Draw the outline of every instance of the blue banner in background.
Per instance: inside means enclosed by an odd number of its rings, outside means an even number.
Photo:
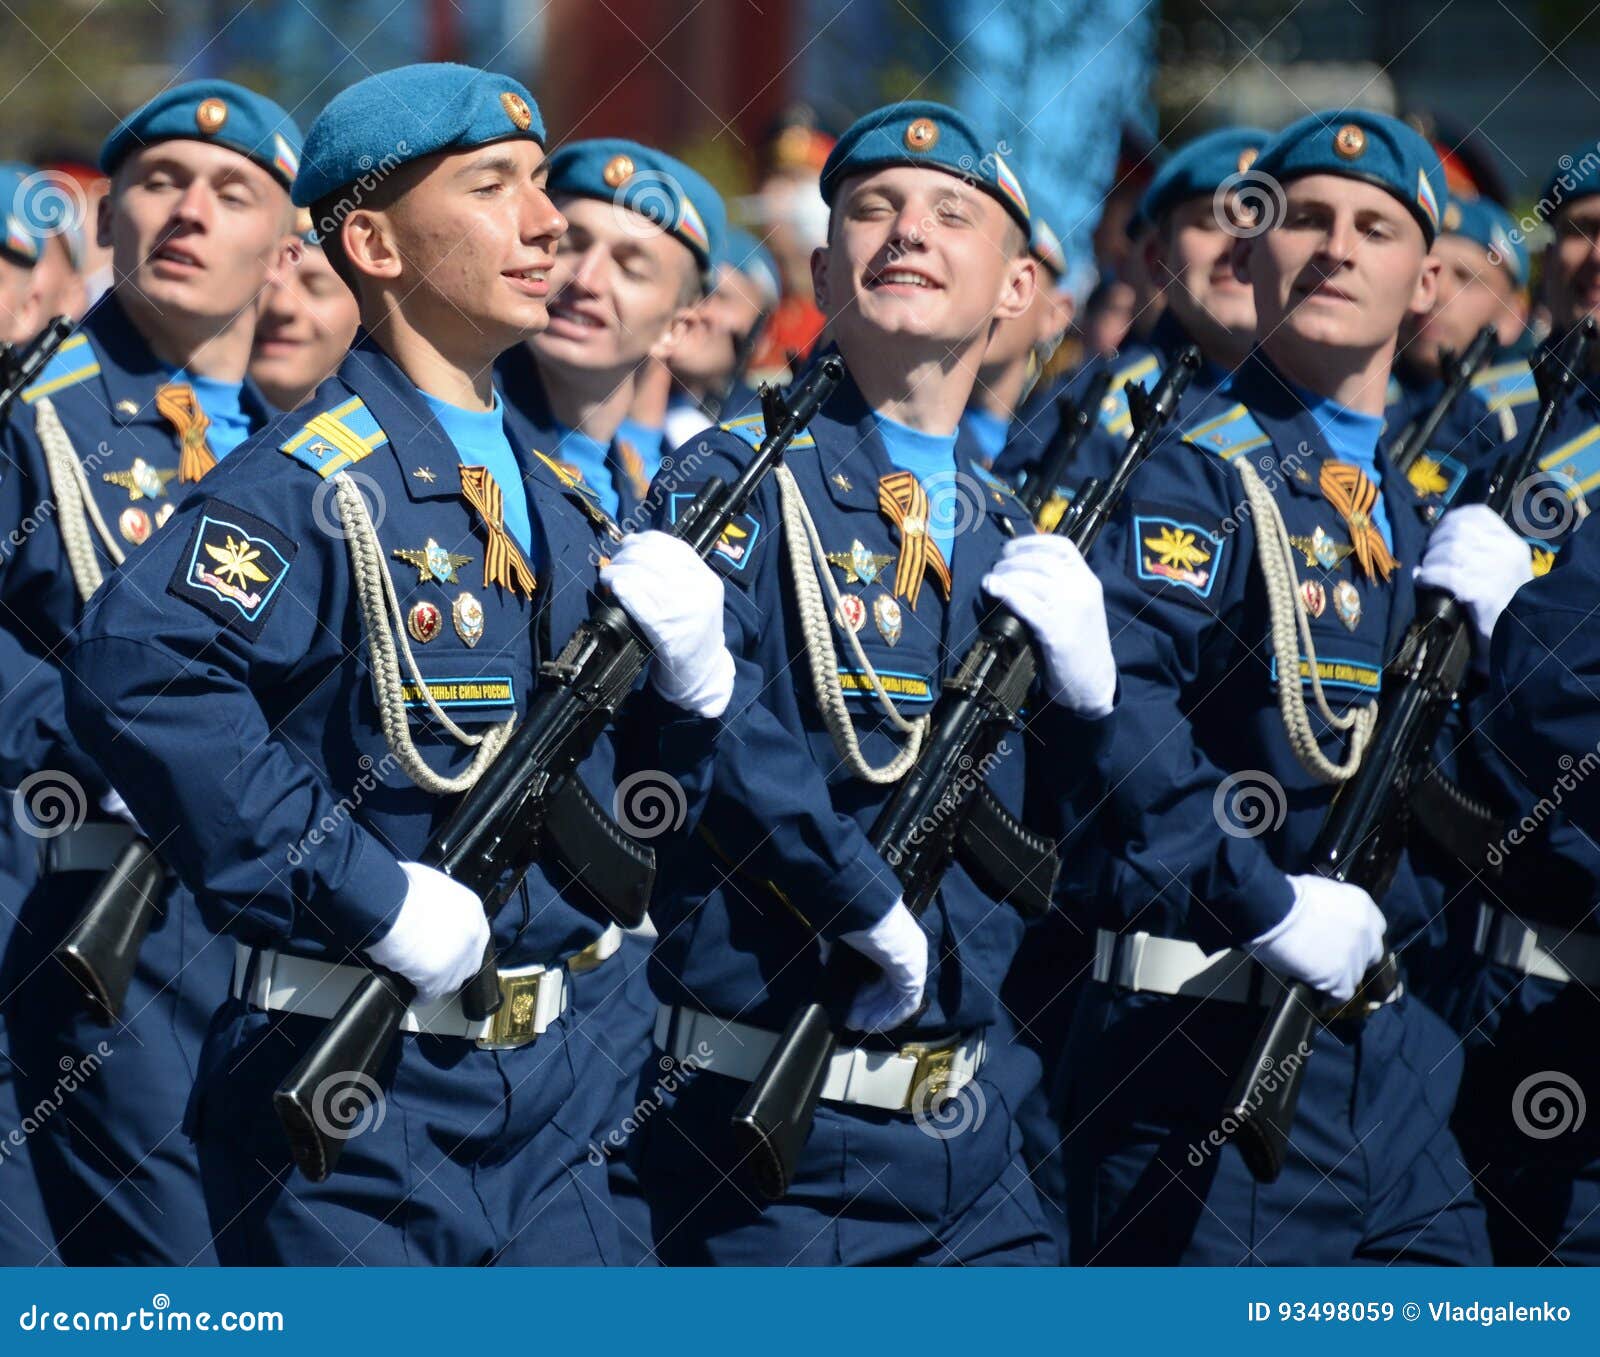
[[[1600,1336],[1600,1282],[1588,1271],[1380,1269],[965,1271],[962,1275],[839,1270],[597,1271],[349,1269],[9,1271],[0,1274],[0,1352],[233,1350],[354,1353],[361,1357],[491,1350],[513,1354],[641,1351],[767,1357],[791,1353],[881,1353],[927,1348],[946,1354],[1021,1348],[1046,1354],[1097,1350],[1128,1354],[1207,1351],[1320,1353],[1593,1351]]]

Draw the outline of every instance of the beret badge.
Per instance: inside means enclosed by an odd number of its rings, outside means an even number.
[[[1461,225],[1461,212],[1459,206],[1452,201],[1446,208],[1443,219],[1443,224],[1446,229],[1453,231]]]
[[[904,134],[904,142],[908,150],[919,152],[930,151],[939,139],[939,128],[930,118],[920,117],[911,122],[907,127]]]
[[[1342,158],[1349,160],[1357,159],[1366,149],[1366,134],[1360,127],[1351,122],[1342,126],[1335,135],[1333,145],[1335,152]]]
[[[502,91],[499,97],[502,106],[513,125],[520,131],[528,131],[532,122],[532,116],[528,105],[522,97],[513,91]]]
[[[1249,170],[1259,155],[1259,148],[1253,147],[1247,147],[1239,153],[1236,168],[1237,172],[1241,174]]]
[[[195,123],[200,132],[207,135],[213,135],[219,131],[227,121],[229,111],[225,102],[221,98],[209,97],[200,102],[195,111]]]
[[[602,172],[602,177],[606,185],[614,189],[621,187],[635,173],[635,166],[632,158],[624,154],[618,154],[609,159]]]

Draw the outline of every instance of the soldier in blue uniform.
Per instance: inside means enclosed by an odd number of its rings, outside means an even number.
[[[1023,407],[995,470],[1017,484],[1048,450],[1062,424],[1063,400],[1079,399],[1102,366],[1112,373],[1111,385],[1093,430],[1080,444],[1059,497],[1044,520],[1047,526],[1058,515],[1073,487],[1089,476],[1107,474],[1131,429],[1124,387],[1131,381],[1149,386],[1183,346],[1198,344],[1205,364],[1185,395],[1186,410],[1217,388],[1244,357],[1255,335],[1254,303],[1248,286],[1232,270],[1233,241],[1257,228],[1255,213],[1273,206],[1259,182],[1246,177],[1269,134],[1255,128],[1226,128],[1201,136],[1175,153],[1160,168],[1140,201],[1139,213],[1153,228],[1144,236],[1148,270],[1161,284],[1167,303],[1147,342],[1126,345],[1114,360],[1095,360]]]
[[[550,453],[582,476],[608,512],[630,526],[662,459],[662,430],[630,420],[636,377],[652,358],[665,359],[687,324],[689,310],[702,298],[722,249],[727,217],[720,197],[704,178],[677,159],[633,141],[604,139],[567,144],[551,157],[550,194],[570,223],[558,249],[549,328],[500,360],[500,380],[510,402],[551,446]]]
[[[1223,390],[1204,402],[1142,471],[1091,561],[1104,582],[1122,687],[1122,714],[1102,764],[1107,800],[1091,897],[1101,900],[1094,981],[1081,995],[1069,1042],[1068,1197],[1075,1260],[1103,1263],[1486,1262],[1484,1223],[1447,1122],[1461,1068],[1452,1033],[1403,988],[1370,996],[1314,1036],[1284,1174],[1272,1185],[1254,1182],[1220,1125],[1225,1096],[1283,978],[1302,980],[1343,1004],[1386,946],[1400,952],[1428,918],[1405,860],[1379,905],[1361,888],[1313,875],[1307,855],[1336,788],[1362,757],[1382,669],[1413,614],[1412,570],[1463,599],[1484,637],[1525,560],[1511,532],[1469,510],[1446,518],[1447,539],[1472,565],[1422,556],[1428,519],[1408,481],[1384,473],[1376,451],[1399,324],[1433,303],[1438,265],[1427,254],[1438,227],[1445,180],[1435,152],[1402,122],[1362,111],[1312,115],[1288,127],[1263,149],[1255,168],[1282,185],[1286,207],[1278,225],[1237,245],[1239,269],[1253,284],[1261,342]]]
[[[1025,512],[956,430],[994,325],[1027,311],[1039,268],[1024,249],[1030,220],[1022,187],[1003,155],[957,111],[920,100],[881,108],[857,121],[832,151],[821,181],[832,215],[828,244],[813,256],[814,287],[849,375],[712,558],[727,579],[727,631],[739,673],[699,832],[663,864],[651,985],[662,1003],[655,1038],[663,1054],[702,1069],[661,1101],[641,1132],[638,1164],[667,1263],[1052,1262],[1056,1253],[1022,1169],[1012,1115],[1038,1068],[1005,1040],[991,1040],[998,987],[1023,934],[1022,920],[953,867],[929,911],[915,919],[866,831],[918,748],[925,715],[972,639],[990,595],[1006,600],[1034,631],[1046,659],[1026,730],[1008,739],[988,786],[1017,813],[1030,769],[1052,794],[1086,762],[1109,722],[1116,687],[1096,584],[1070,542],[1033,535]],[[820,942],[861,952],[883,972],[844,1005],[859,1040],[834,1055],[811,1134],[786,1198],[764,1205],[740,1167],[728,1118],[786,1021],[823,983]],[[707,436],[706,474],[728,476],[763,437],[759,415]],[[935,1067],[949,1071],[951,1101],[928,1117],[926,1080]]]
[[[336,96],[312,127],[294,197],[309,208],[330,259],[360,298],[363,328],[343,365],[296,414],[282,416],[230,458],[96,601],[73,655],[72,723],[198,899],[213,927],[233,937],[232,995],[214,1015],[189,1111],[221,1259],[227,1263],[608,1262],[616,1253],[603,1170],[587,1161],[587,1138],[614,1091],[614,1072],[569,1033],[570,968],[597,964],[614,939],[535,868],[493,923],[504,1002],[495,1020],[469,1021],[455,992],[478,967],[490,930],[479,899],[416,857],[526,709],[539,669],[594,606],[597,571],[655,645],[648,686],[638,694],[640,730],[699,748],[732,690],[733,662],[721,640],[721,582],[686,546],[658,535],[620,536],[591,493],[546,455],[492,387],[493,360],[544,324],[556,244],[567,224],[545,193],[544,130],[528,90],[510,78],[456,65],[419,65],[372,76]],[[418,988],[395,1051],[365,1105],[329,1104],[326,1125],[345,1142],[338,1170],[320,1185],[294,1179],[271,1093],[374,962]],[[610,804],[625,741],[603,738],[579,771],[601,804]]]
[[[8,822],[9,832],[30,832],[43,869],[7,949],[5,990],[11,1046],[27,1106],[52,1097],[62,1071],[108,1042],[117,1054],[82,1079],[68,1114],[47,1118],[32,1147],[39,1176],[67,1261],[192,1262],[210,1257],[210,1239],[193,1152],[178,1128],[206,1022],[227,989],[228,949],[210,940],[186,891],[173,883],[144,946],[118,1029],[108,1032],[91,1022],[75,986],[50,955],[135,827],[123,803],[66,723],[61,662],[88,597],[168,520],[177,501],[272,413],[245,376],[259,296],[293,221],[288,191],[297,167],[301,135],[291,117],[273,102],[228,82],[204,81],[173,87],[122,121],[103,145],[100,166],[112,179],[99,224],[120,280],[24,394],[3,436],[0,517],[17,544],[0,565],[0,679],[9,698],[0,764],[22,803],[54,792],[74,803],[67,815],[45,827]]]

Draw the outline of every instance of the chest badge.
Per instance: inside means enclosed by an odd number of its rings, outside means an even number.
[[[423,549],[395,549],[391,555],[418,569],[420,583],[426,582],[430,577],[442,584],[458,584],[457,569],[470,563],[473,557],[445,551],[435,540],[430,538]]]
[[[838,623],[853,633],[859,633],[866,621],[866,608],[862,599],[856,594],[841,594],[835,616]]]
[[[442,616],[438,607],[431,602],[419,601],[412,606],[407,619],[407,628],[410,635],[420,643],[427,643],[436,637],[442,628]]]
[[[174,511],[175,506],[169,502],[164,504],[157,510],[154,522],[157,529],[164,526]]]
[[[452,606],[452,620],[457,633],[469,648],[476,646],[484,634],[485,616],[481,603],[470,592],[463,592],[455,600]]]
[[[141,458],[136,458],[129,470],[103,474],[103,480],[126,490],[131,500],[160,498],[166,496],[166,486],[178,474],[176,469],[160,469],[152,466]]]
[[[1307,568],[1319,566],[1325,570],[1333,570],[1354,552],[1354,547],[1336,542],[1319,524],[1310,535],[1291,535],[1290,543],[1304,555]]]
[[[1362,606],[1360,596],[1354,585],[1349,580],[1340,580],[1334,587],[1332,596],[1334,608],[1337,616],[1347,629],[1353,632],[1359,624],[1362,614]]]
[[[119,515],[118,524],[119,531],[125,540],[134,545],[142,545],[149,537],[152,531],[152,524],[149,515],[142,509],[130,506]]]
[[[1313,579],[1301,581],[1300,594],[1307,615],[1313,618],[1320,618],[1324,613],[1327,601],[1325,588],[1321,582]]]
[[[430,468],[424,467],[420,467],[412,472],[414,477],[427,484],[433,484],[437,479],[436,475]]]
[[[853,540],[849,552],[828,553],[827,560],[829,564],[845,572],[845,584],[869,584],[876,580],[883,568],[895,558],[890,554],[871,553],[858,539]]]
[[[893,646],[897,644],[903,632],[903,615],[898,600],[888,593],[880,595],[875,601],[873,608],[874,620],[878,630],[888,645]]]

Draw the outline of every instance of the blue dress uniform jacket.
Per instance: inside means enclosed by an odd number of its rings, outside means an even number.
[[[818,996],[824,977],[815,940],[869,927],[894,906],[901,889],[867,835],[891,788],[860,781],[843,765],[819,714],[799,626],[777,484],[769,479],[711,559],[727,579],[726,623],[738,674],[697,837],[665,860],[653,913],[661,933],[651,967],[651,985],[662,1002],[779,1031],[799,1005]],[[1017,1157],[1018,1137],[1010,1116],[1038,1071],[1021,1052],[992,1040],[977,1082],[989,1114],[979,1129],[947,1144],[921,1133],[910,1117],[824,1103],[789,1197],[758,1212],[743,1191],[713,1178],[705,1160],[732,1167],[727,1118],[744,1085],[705,1073],[645,1127],[639,1167],[668,1262],[912,1261],[928,1257],[1044,1259],[1054,1255]],[[913,606],[894,592],[899,538],[879,507],[878,480],[895,471],[860,393],[847,380],[785,458],[811,514],[864,653],[906,717],[927,712],[973,639],[985,605],[979,582],[1009,537],[1033,531],[1024,511],[1003,484],[976,466],[966,437],[956,443],[958,518],[948,603],[930,571]],[[1024,935],[1020,916],[985,896],[958,863],[921,921],[929,936],[928,1006],[878,1047],[990,1028],[998,1014],[997,992]],[[1038,706],[998,761],[987,783],[1008,807],[1038,825],[1037,808],[1082,770],[1113,719],[1083,722],[1055,706]],[[836,626],[840,682],[865,757],[881,766],[901,742],[869,691]],[[732,478],[764,434],[759,416],[709,432],[696,442],[698,476]],[[668,514],[681,510],[693,493],[687,485],[667,501]]]
[[[536,446],[555,456],[561,430],[549,404],[542,377],[532,353],[526,344],[519,344],[501,356],[496,365],[496,380],[503,397],[532,430]],[[641,452],[619,434],[611,440],[607,459],[613,487],[619,497],[617,518],[624,530],[640,530],[652,515],[652,506],[641,506],[649,490],[651,476]]]
[[[283,416],[235,454],[96,603],[74,656],[73,717],[218,929],[254,946],[347,962],[386,931],[406,892],[399,860],[416,859],[457,800],[420,790],[384,738],[334,479],[346,471],[369,507],[418,669],[439,708],[470,735],[526,710],[541,657],[553,655],[591,608],[597,559],[610,539],[591,496],[535,454],[531,432],[509,413],[506,430],[521,460],[534,532],[534,599],[486,579],[486,526],[464,495],[458,456],[413,386],[371,340],[361,336],[339,370],[297,414]],[[484,1051],[465,1038],[405,1036],[387,1079],[387,1123],[346,1144],[341,1169],[322,1185],[284,1184],[288,1154],[270,1107],[270,1092],[325,1023],[295,1014],[260,1011],[232,999],[215,1018],[190,1113],[224,1259],[249,1261],[605,1261],[615,1252],[602,1174],[583,1152],[613,1082],[564,1017],[528,1046]],[[494,924],[500,964],[556,963],[595,942],[601,926],[565,900],[553,876],[535,867]],[[404,680],[414,746],[437,773],[460,774],[473,754],[425,712],[417,684]],[[611,803],[616,750],[604,737],[578,771],[602,805]]]
[[[188,1263],[210,1257],[209,1234],[192,1150],[177,1130],[208,1016],[225,992],[229,957],[209,940],[188,893],[171,880],[134,974],[119,1028],[110,1033],[88,1021],[76,988],[49,957],[111,862],[82,852],[93,835],[128,831],[99,810],[108,783],[67,726],[61,664],[83,614],[79,583],[65,545],[69,521],[76,519],[98,573],[109,576],[116,561],[99,533],[73,510],[76,478],[62,460],[51,473],[38,427],[45,402],[53,409],[82,470],[82,486],[118,552],[135,554],[191,487],[180,480],[180,433],[157,405],[157,391],[172,379],[111,293],[94,309],[14,406],[0,445],[0,522],[10,536],[0,568],[0,689],[6,692],[6,720],[0,727],[0,784],[59,792],[71,806],[64,821],[32,835],[8,815],[5,832],[29,880],[25,898],[5,912],[5,1002],[22,1103],[30,1107],[51,1096],[61,1069],[109,1039],[121,1054],[74,1093],[72,1118],[51,1118],[29,1144],[65,1259],[71,1262]],[[267,422],[271,410],[247,381],[241,402],[256,428]]]
[[[1304,872],[1333,789],[1307,772],[1292,753],[1279,708],[1266,596],[1256,558],[1262,533],[1233,462],[1251,458],[1295,542],[1295,564],[1325,690],[1335,711],[1377,696],[1384,656],[1393,652],[1414,610],[1411,574],[1425,541],[1425,509],[1403,477],[1386,477],[1381,490],[1399,564],[1385,584],[1357,571],[1344,521],[1318,488],[1327,450],[1313,419],[1261,357],[1251,356],[1227,388],[1203,404],[1137,475],[1119,515],[1090,559],[1102,579],[1122,684],[1122,715],[1104,756],[1105,830],[1068,865],[1101,904],[1101,927],[1195,941],[1208,952],[1246,942],[1277,924],[1293,902],[1286,874]],[[1445,1123],[1461,1067],[1444,1023],[1409,997],[1387,1005],[1366,1021],[1316,1036],[1284,1174],[1274,1186],[1253,1183],[1235,1149],[1206,1141],[1265,1009],[1242,1002],[1196,1000],[1095,982],[1083,991],[1063,1065],[1071,1072],[1065,1122],[1083,1128],[1068,1144],[1066,1173],[1074,1260],[1104,1262],[1326,1262],[1403,1257],[1481,1261],[1483,1225]],[[1404,859],[1383,899],[1390,946],[1400,949],[1428,923],[1425,899]],[[1311,707],[1310,718],[1328,758],[1342,759],[1345,743]],[[1306,689],[1310,669],[1303,652],[1296,662]]]

